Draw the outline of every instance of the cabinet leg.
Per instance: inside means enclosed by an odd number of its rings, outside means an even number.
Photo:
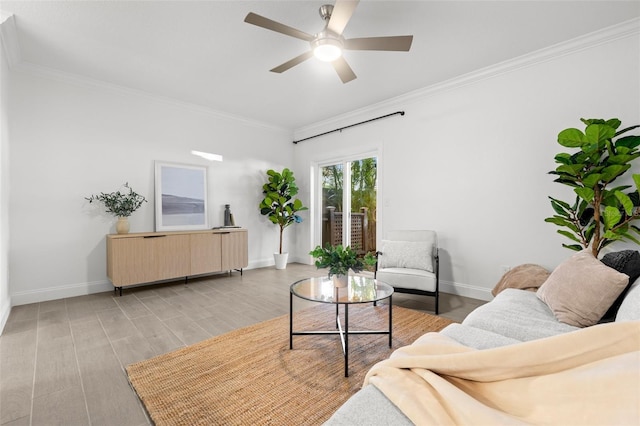
[[[117,294],[117,293],[119,289],[119,294],[121,298],[122,294],[122,286],[118,287],[114,287],[114,295]]]

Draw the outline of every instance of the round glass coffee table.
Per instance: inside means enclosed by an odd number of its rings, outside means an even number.
[[[392,347],[392,301],[393,287],[375,279],[361,276],[349,276],[347,286],[339,286],[336,281],[327,277],[306,278],[293,283],[290,288],[290,349],[293,349],[293,335],[340,335],[345,363],[345,377],[348,377],[348,342],[350,334],[385,334],[389,336],[389,347]],[[293,296],[312,301],[336,305],[336,330],[294,331],[293,326]],[[389,298],[388,308],[389,312],[388,330],[349,330],[348,325],[349,318],[348,313],[349,304],[374,303]],[[339,310],[340,305],[344,305],[344,330],[340,321]]]

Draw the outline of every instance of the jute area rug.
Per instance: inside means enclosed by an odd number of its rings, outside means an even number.
[[[294,336],[293,350],[289,350],[289,315],[283,316],[224,334],[198,343],[127,367],[128,378],[156,425],[311,425],[323,423],[352,395],[361,388],[365,374],[377,362],[390,356],[393,350],[409,344],[426,332],[440,330],[453,321],[412,310],[393,306],[393,347],[389,348],[387,335],[349,335],[349,378],[344,378],[344,360],[338,335],[310,336]],[[335,305],[319,305],[294,313],[294,330],[335,330]],[[388,323],[388,305],[374,307],[370,304],[349,307],[350,329],[386,330]]]

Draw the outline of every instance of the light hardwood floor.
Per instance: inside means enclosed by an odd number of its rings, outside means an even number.
[[[0,424],[7,425],[150,425],[143,407],[128,383],[124,367],[129,364],[180,348],[228,331],[286,314],[289,310],[289,284],[304,277],[321,275],[313,265],[289,264],[286,270],[276,270],[272,267],[244,271],[243,277],[237,272],[190,280],[185,286],[184,281],[125,289],[122,298],[109,292],[13,307],[0,340]],[[441,316],[460,321],[483,301],[442,293],[440,300]],[[434,308],[433,298],[395,293],[393,297],[393,304],[432,313]],[[294,298],[294,310],[302,309],[314,303]]]

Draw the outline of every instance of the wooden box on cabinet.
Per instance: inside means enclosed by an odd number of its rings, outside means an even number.
[[[107,275],[115,287],[120,289],[125,286],[224,271],[241,270],[248,265],[248,234],[246,229],[234,228],[202,231],[150,233],[114,234],[107,236]]]

